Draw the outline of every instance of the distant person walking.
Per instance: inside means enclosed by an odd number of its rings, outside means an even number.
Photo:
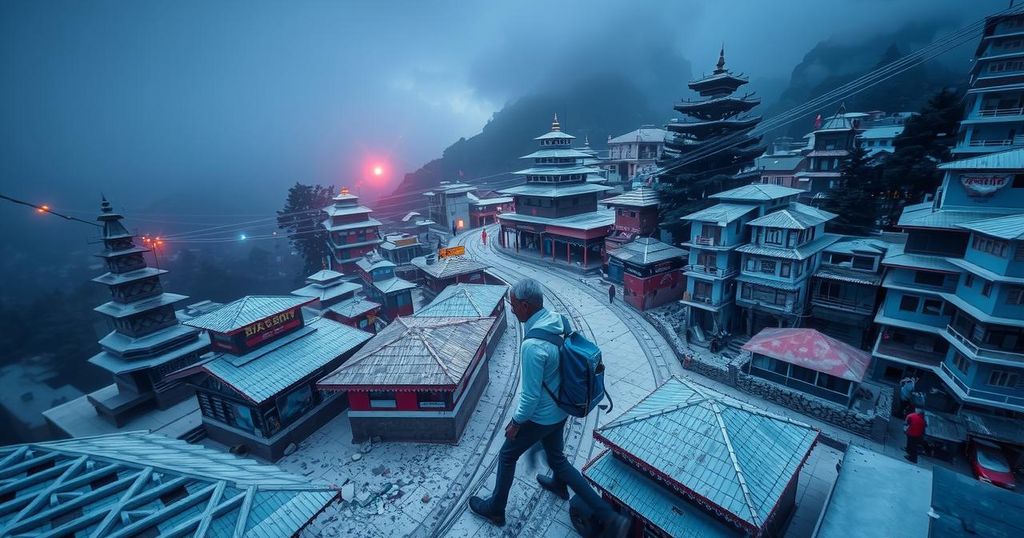
[[[924,416],[912,403],[909,407],[909,412],[905,420],[904,430],[907,438],[905,451],[906,451],[905,459],[913,463],[918,463],[918,455],[923,445],[923,439],[926,429],[926,424]]]
[[[537,338],[525,338],[521,344],[521,375],[519,401],[511,421],[505,428],[505,440],[498,456],[497,475],[492,495],[488,500],[473,495],[468,502],[472,511],[496,526],[504,526],[506,507],[518,460],[529,449],[539,443],[546,454],[548,464],[554,473],[554,478],[538,474],[537,479],[541,487],[568,501],[570,488],[594,511],[595,517],[603,523],[606,536],[625,537],[630,525],[630,519],[616,513],[592,488],[577,469],[570,464],[564,453],[563,435],[568,415],[556,403],[551,394],[557,394],[561,384],[559,364],[559,349],[553,343]],[[568,328],[563,326],[563,315],[544,309],[542,287],[536,280],[526,279],[515,283],[508,298],[514,315],[523,325],[524,335],[536,330],[562,336]]]
[[[486,229],[482,229],[481,233],[481,237],[483,245],[486,246],[487,242],[487,234]]]
[[[608,289],[609,301],[610,304],[614,302],[614,297],[615,299],[616,292],[614,284],[611,284]]]
[[[913,393],[916,388],[917,377],[911,375],[901,379],[899,387],[899,397],[901,406],[901,410],[904,416],[908,415],[910,406],[913,405]]]

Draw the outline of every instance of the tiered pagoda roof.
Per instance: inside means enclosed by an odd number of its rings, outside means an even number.
[[[620,195],[601,200],[599,204],[611,207],[621,206],[628,207],[644,207],[657,206],[659,203],[659,197],[656,190],[649,187],[642,186]]]
[[[520,158],[532,160],[532,166],[513,173],[526,177],[526,184],[498,191],[503,194],[526,195],[555,198],[608,191],[611,187],[586,182],[589,177],[601,175],[602,170],[584,163],[594,159],[594,155],[571,147],[572,140],[576,138],[562,131],[556,113],[549,132],[536,138],[540,143],[540,148],[536,151]]]
[[[313,298],[319,300],[323,306],[329,306],[335,300],[346,295],[360,291],[362,286],[356,283],[343,280],[343,274],[335,271],[325,269],[313,274],[306,278],[306,286],[292,291],[292,295]]]

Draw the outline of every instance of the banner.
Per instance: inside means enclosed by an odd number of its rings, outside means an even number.
[[[299,306],[289,310],[263,319],[243,327],[240,331],[244,336],[245,346],[249,348],[268,340],[291,329],[298,327],[302,322],[299,312]]]
[[[1004,187],[1012,181],[1014,175],[1008,174],[963,174],[960,179],[962,185],[970,196],[990,196],[1000,189]]]
[[[455,246],[457,247],[441,248],[438,251],[438,256],[441,258],[464,255],[465,251],[465,246]]]

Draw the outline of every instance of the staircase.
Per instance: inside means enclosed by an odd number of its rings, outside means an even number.
[[[745,343],[749,341],[750,337],[743,335],[735,335],[727,343],[725,348],[722,353],[732,357],[738,357],[742,352],[741,348]]]

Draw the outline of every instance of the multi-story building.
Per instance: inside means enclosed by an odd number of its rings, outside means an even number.
[[[505,196],[487,197],[485,198],[476,196],[471,193],[466,193],[469,200],[469,225],[472,229],[496,223],[498,215],[508,212],[514,212],[514,198]]]
[[[397,265],[385,259],[376,252],[371,252],[357,262],[357,273],[362,281],[367,299],[381,306],[380,314],[389,322],[394,320],[398,317],[411,315],[414,310],[412,292],[418,285],[396,276],[395,270]],[[370,323],[376,323],[376,319],[371,319]]]
[[[771,154],[763,155],[755,159],[753,166],[761,184],[777,185],[792,188],[800,188],[797,179],[797,174],[805,169],[808,160],[801,153],[786,154]]]
[[[962,158],[1024,146],[1024,13],[988,17],[983,36],[978,46],[971,72],[970,87],[966,96],[966,108],[956,144],[952,151],[955,157]]]
[[[813,274],[810,286],[810,319],[808,325],[827,335],[863,349],[870,349],[874,342],[874,333],[870,328],[881,297],[882,267],[881,262],[891,244],[881,239],[862,237],[844,237],[822,250],[820,258],[819,267]]]
[[[860,118],[852,117],[841,109],[839,113],[827,119],[813,131],[813,148],[806,156],[807,162],[805,168],[795,174],[797,182],[795,187],[807,191],[799,199],[805,203],[816,203],[828,196],[828,191],[838,186],[841,175],[840,170],[843,160],[847,158],[857,144],[857,137],[860,130]]]
[[[328,245],[331,252],[332,268],[346,274],[354,274],[356,262],[369,252],[373,251],[381,241],[379,229],[381,222],[368,216],[373,210],[359,204],[358,197],[350,193],[347,188],[342,188],[340,193],[333,198],[334,204],[323,209],[328,218],[321,223],[328,233]]]
[[[608,158],[601,163],[601,167],[607,170],[609,184],[623,184],[624,188],[628,190],[631,181],[640,170],[655,165],[662,156],[665,146],[665,141],[668,131],[649,125],[645,125],[640,128],[620,136],[608,138]]]
[[[809,280],[818,267],[822,250],[838,240],[840,236],[824,233],[824,225],[836,215],[796,202],[792,202],[746,223],[751,230],[751,242],[736,249],[741,257],[736,302],[740,312],[740,331],[752,336],[767,327],[799,327],[807,311]]]
[[[423,193],[428,199],[428,219],[433,222],[432,228],[445,233],[454,234],[471,227],[471,204],[472,200],[469,195],[478,189],[474,186],[459,182],[442,181],[437,189]]]
[[[750,242],[750,229],[746,224],[775,210],[786,208],[802,191],[775,185],[748,185],[710,196],[719,204],[682,217],[690,223],[690,238],[682,245],[689,249],[689,261],[684,267],[688,287],[681,303],[691,307],[687,325],[694,331],[693,340],[697,342],[703,341],[705,337],[734,331],[737,327],[735,317],[735,305],[736,277],[739,273],[740,257],[737,248]]]
[[[940,165],[946,174],[935,201],[909,206],[903,212],[898,225],[908,233],[906,244],[891,247],[883,262],[887,269],[883,285],[887,295],[875,318],[881,329],[875,345],[876,377],[894,382],[910,370],[923,375],[918,388],[939,388],[948,395],[949,408],[1024,416],[1024,148],[969,158]]]
[[[865,149],[870,159],[880,160],[895,152],[894,141],[903,131],[905,126],[901,125],[888,125],[872,126],[865,129],[860,134],[858,138],[860,147]]]

